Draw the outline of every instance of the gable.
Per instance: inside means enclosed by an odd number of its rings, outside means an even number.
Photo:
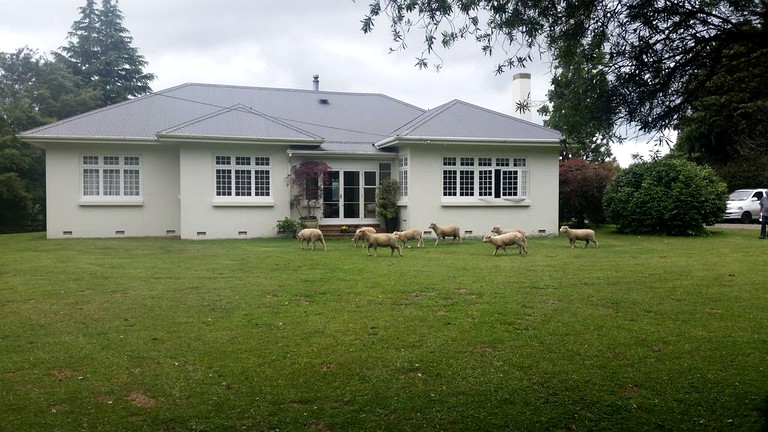
[[[213,141],[223,139],[230,139],[270,141],[297,143],[310,143],[319,144],[323,141],[322,137],[310,133],[239,104],[229,108],[223,109],[207,115],[157,133],[158,139],[195,140],[204,140]]]
[[[468,142],[479,141],[556,143],[562,138],[558,131],[458,100],[454,100],[424,113],[391,133],[392,137],[377,143],[378,147],[383,148],[397,141],[436,140],[464,141]]]

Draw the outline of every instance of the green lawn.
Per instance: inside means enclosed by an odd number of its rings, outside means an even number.
[[[566,238],[529,238],[528,255],[498,253],[477,238],[459,243],[405,250],[403,259],[380,249],[376,259],[346,240],[328,241],[328,252],[300,250],[297,242],[286,239],[187,241],[148,238],[132,239],[45,240],[44,234],[0,235],[0,431],[430,431],[686,431],[767,431],[768,402],[768,241],[758,241],[755,225],[747,229],[714,229],[708,238],[628,237],[605,229],[598,232],[599,249],[570,249]]]

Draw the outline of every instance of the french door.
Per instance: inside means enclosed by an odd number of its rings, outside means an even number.
[[[363,223],[367,221],[374,221],[376,217],[375,197],[376,193],[377,171],[339,170],[333,170],[328,173],[328,181],[323,188],[323,223]]]

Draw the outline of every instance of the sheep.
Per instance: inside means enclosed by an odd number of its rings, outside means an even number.
[[[490,243],[494,245],[495,249],[493,255],[495,256],[499,249],[503,249],[506,254],[507,252],[506,247],[509,246],[514,245],[518,246],[520,255],[524,252],[527,254],[527,241],[524,235],[523,235],[518,232],[515,231],[495,236],[487,235],[482,239],[483,243]]]
[[[362,232],[365,231],[373,233],[377,233],[375,229],[371,227],[361,227],[356,230],[356,231],[352,239],[355,248],[357,247],[358,241],[362,239]]]
[[[429,228],[433,230],[437,236],[437,239],[435,245],[437,245],[441,238],[445,243],[445,237],[453,237],[454,243],[457,237],[461,243],[460,227],[457,225],[447,225],[443,226],[435,224],[434,222],[429,225]]]
[[[327,251],[327,247],[322,231],[316,228],[305,228],[298,232],[296,236],[300,244],[302,249],[304,249],[304,242],[306,242],[307,250],[311,241],[312,246],[311,250],[314,251],[316,241],[321,241],[324,247],[324,250]]]
[[[370,257],[370,250],[372,246],[374,250],[374,256],[377,256],[377,247],[380,246],[384,247],[387,246],[392,250],[390,256],[393,256],[395,250],[397,250],[400,256],[403,257],[402,249],[398,243],[398,237],[392,234],[386,233],[373,233],[366,231],[362,231],[362,237],[365,241],[367,246],[367,253]]]
[[[498,235],[505,234],[511,232],[518,232],[524,236],[526,234],[524,230],[519,229],[515,228],[511,229],[504,229],[497,225],[497,226],[492,227],[491,232]]]
[[[417,240],[417,247],[424,247],[423,236],[423,232],[418,229],[412,229],[404,231],[397,231],[393,232],[393,235],[397,236],[403,244],[404,248],[406,244],[409,249],[411,247],[406,243],[410,240]]]
[[[585,247],[586,249],[590,241],[594,242],[596,248],[599,247],[595,236],[595,232],[590,229],[571,229],[567,226],[562,226],[559,231],[565,233],[569,240],[571,247],[574,248],[576,240],[581,240],[585,241],[584,249]]]

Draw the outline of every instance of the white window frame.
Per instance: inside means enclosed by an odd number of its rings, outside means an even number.
[[[399,184],[399,191],[400,199],[406,199],[408,196],[409,167],[409,155],[401,155],[398,160],[399,170],[398,178]]]
[[[143,205],[142,157],[136,154],[102,153],[88,153],[80,155],[80,169],[79,173],[80,191],[80,205]]]
[[[213,206],[252,206],[273,205],[273,164],[271,156],[258,155],[243,153],[215,153],[213,157]]]
[[[441,198],[443,203],[464,203],[468,204],[479,203],[519,203],[529,200],[528,190],[529,182],[529,167],[528,158],[522,157],[487,155],[478,156],[468,155],[443,155],[441,159]]]

